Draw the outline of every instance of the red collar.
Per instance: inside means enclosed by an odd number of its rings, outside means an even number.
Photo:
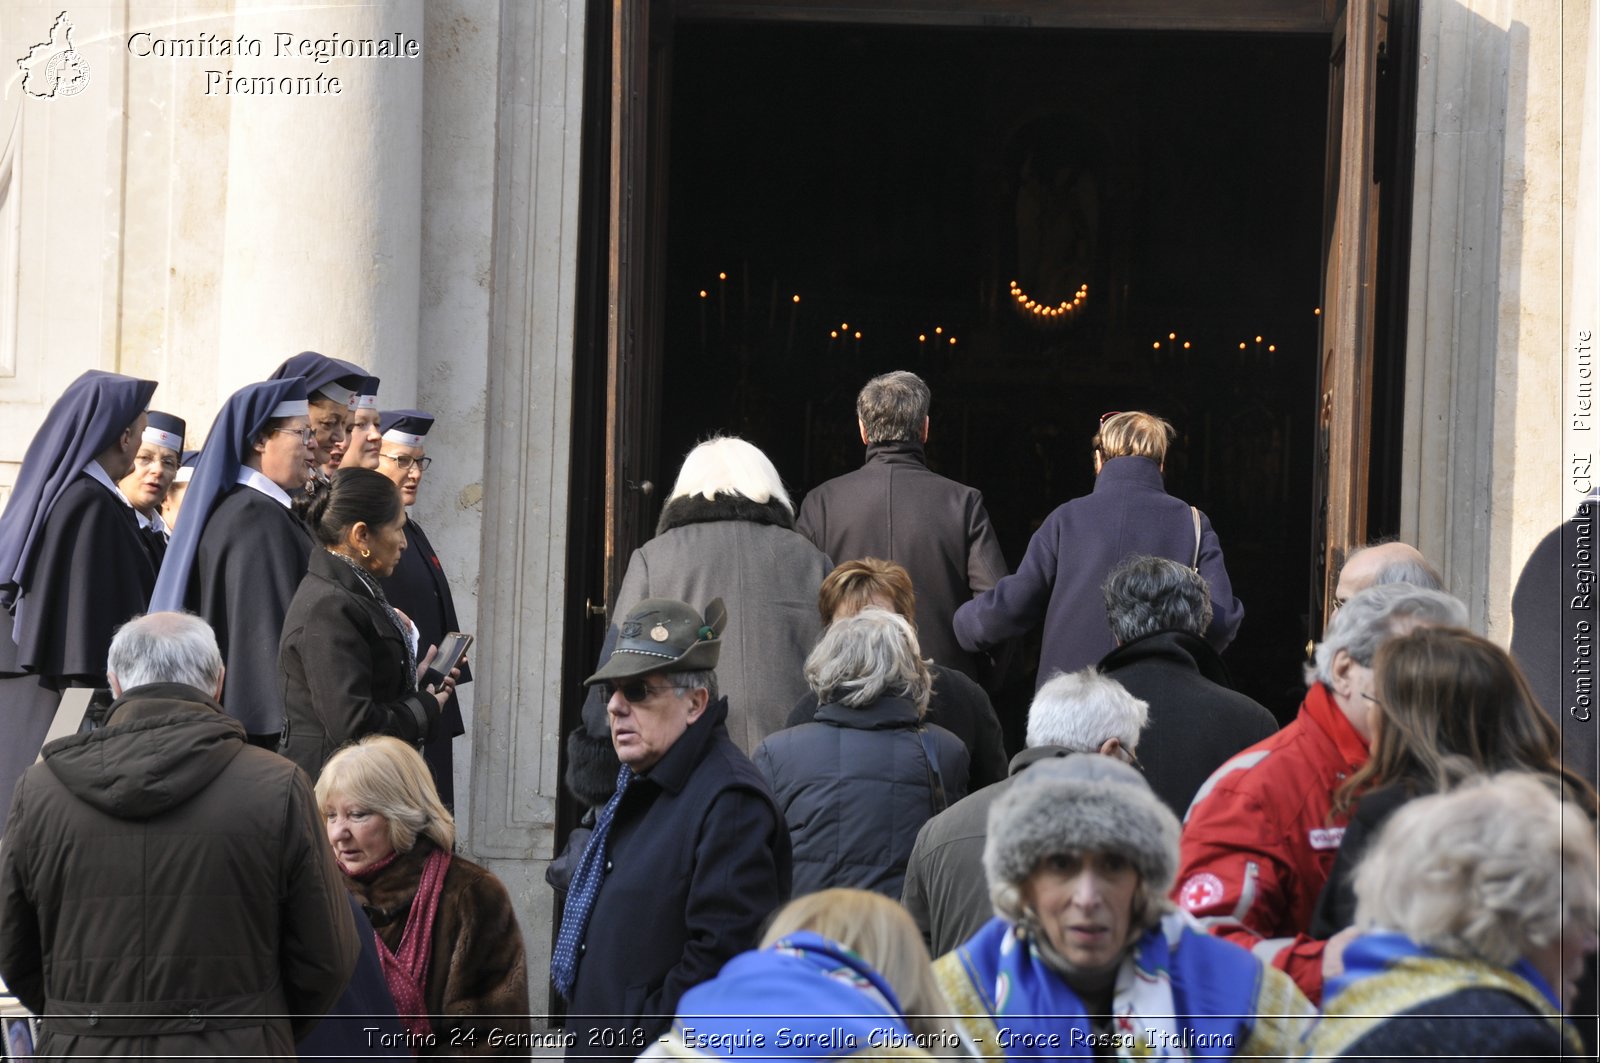
[[[1331,691],[1320,681],[1312,684],[1302,702],[1301,715],[1328,736],[1352,771],[1363,765],[1369,757],[1369,747],[1334,699]]]

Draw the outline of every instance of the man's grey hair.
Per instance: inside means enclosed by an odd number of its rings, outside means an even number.
[[[108,672],[123,690],[154,683],[175,683],[191,686],[211,697],[222,679],[224,665],[213,630],[203,619],[192,614],[175,612],[159,612],[138,617],[125,623],[113,636],[108,653]]]
[[[1211,622],[1213,611],[1209,587],[1203,576],[1187,566],[1165,558],[1135,555],[1118,565],[1105,580],[1102,589],[1111,633],[1118,644],[1125,644],[1154,633],[1175,630],[1202,637]]]
[[[1372,586],[1355,595],[1335,613],[1322,641],[1316,646],[1313,678],[1327,684],[1333,682],[1333,663],[1338,651],[1343,650],[1359,664],[1370,667],[1379,646],[1390,638],[1403,634],[1416,626],[1467,627],[1469,620],[1466,605],[1446,592],[1417,587],[1406,582]]]
[[[857,416],[863,426],[869,443],[901,441],[918,442],[931,404],[931,392],[925,382],[915,374],[908,371],[895,371],[872,378],[859,393],[856,406]]]
[[[932,684],[930,671],[921,656],[914,628],[903,616],[874,606],[833,622],[826,628],[805,663],[805,675],[820,704],[838,703],[852,708],[864,707],[884,696],[903,696],[916,704],[919,716],[925,711]]]
[[[699,688],[704,688],[708,691],[709,701],[715,701],[719,695],[716,672],[710,669],[705,670],[691,670],[663,673],[676,691],[687,692]]]
[[[1409,558],[1390,562],[1378,570],[1373,579],[1373,586],[1398,583],[1406,583],[1423,589],[1444,590],[1442,575],[1424,559]]]
[[[1075,672],[1057,674],[1037,690],[1028,711],[1026,741],[1028,747],[1059,746],[1075,752],[1097,753],[1108,739],[1115,738],[1131,753],[1136,750],[1140,735],[1148,720],[1148,703],[1132,695],[1119,682],[1091,666]]]

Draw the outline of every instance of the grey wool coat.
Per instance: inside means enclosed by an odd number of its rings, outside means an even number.
[[[247,743],[244,728],[198,689],[177,684],[151,684],[127,690],[112,708],[107,727],[52,742],[17,787],[0,866],[0,975],[28,1008],[43,1019],[40,1056],[296,1059],[295,1040],[309,1031],[339,996],[354,968],[361,945],[308,779],[291,762]]]
[[[789,711],[808,690],[802,667],[822,628],[817,603],[821,583],[833,566],[827,556],[794,530],[792,514],[780,502],[756,503],[742,497],[720,494],[710,501],[698,496],[674,498],[664,507],[656,536],[633,553],[612,614],[613,626],[644,598],[674,598],[702,610],[712,599],[722,598],[729,614],[716,671],[721,693],[729,702],[727,729],[735,744],[748,754],[768,735],[783,728]]]

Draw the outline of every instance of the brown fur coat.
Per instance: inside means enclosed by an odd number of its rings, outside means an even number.
[[[506,1045],[503,1038],[530,1032],[528,983],[522,935],[506,887],[489,871],[457,855],[446,872],[438,909],[424,994],[435,1039],[421,1055],[527,1055],[526,1046]],[[369,881],[345,880],[366,910],[382,943],[398,952],[425,861],[436,845],[421,837],[413,849],[399,857]],[[497,1033],[502,1043],[493,1045]]]

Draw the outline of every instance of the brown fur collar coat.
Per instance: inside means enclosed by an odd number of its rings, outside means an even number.
[[[446,873],[439,902],[424,994],[435,1038],[421,1055],[527,1055],[524,1047],[491,1044],[491,1034],[525,1034],[531,1029],[527,976],[523,940],[507,889],[492,873],[457,854]],[[398,951],[425,861],[436,846],[427,838],[418,838],[417,845],[367,881],[345,878],[348,887],[363,905],[380,940],[393,951]]]

